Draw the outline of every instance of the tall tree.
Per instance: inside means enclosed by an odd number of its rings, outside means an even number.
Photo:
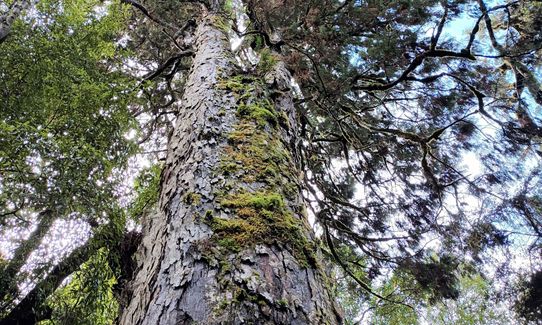
[[[258,320],[264,323],[340,323],[340,313],[334,309],[329,281],[319,260],[317,246],[306,222],[301,196],[298,163],[294,157],[296,124],[289,74],[283,65],[277,64],[266,75],[266,81],[236,69],[226,34],[218,27],[225,22],[216,12],[217,8],[203,8],[198,17],[193,46],[194,55],[185,85],[180,114],[168,144],[168,151],[162,176],[158,211],[146,217],[140,269],[136,276],[130,301],[121,318],[122,324],[235,323]]]
[[[1,44],[0,82],[2,89],[0,108],[0,180],[0,228],[3,246],[5,237],[14,237],[12,256],[0,267],[0,315],[6,318],[1,322],[32,322],[41,318],[39,306],[62,282],[101,247],[115,244],[124,229],[123,216],[114,193],[118,178],[114,170],[125,164],[128,154],[134,150],[134,145],[125,139],[124,134],[135,124],[127,109],[128,91],[133,85],[132,80],[113,68],[115,60],[121,60],[126,52],[115,48],[113,41],[122,26],[122,11],[103,17],[88,14],[100,2],[80,1],[64,2],[61,11],[56,1],[42,1],[34,14],[13,22],[10,36]],[[44,246],[53,241],[60,241],[51,235],[60,224],[79,228],[80,234],[94,233],[92,240],[73,238],[64,233],[69,250],[55,254],[43,253]],[[38,284],[29,292],[20,286],[26,281]]]
[[[348,288],[369,311],[374,322],[416,322],[424,304],[458,299],[456,315],[436,314],[445,319],[475,320],[465,310],[480,310],[497,319],[483,304],[468,308],[459,289],[468,278],[485,285],[490,282],[477,274],[482,270],[493,270],[497,280],[508,284],[515,270],[497,257],[521,251],[534,261],[526,272],[537,274],[541,244],[540,191],[540,93],[541,5],[535,1],[486,2],[482,1],[332,1],[147,1],[121,0],[118,4],[86,3],[75,1],[47,2],[12,28],[12,34],[0,46],[9,59],[0,77],[7,83],[1,123],[5,148],[1,161],[3,190],[0,194],[6,234],[21,217],[31,216],[38,225],[26,245],[20,245],[0,270],[6,275],[0,287],[3,323],[25,323],[53,317],[62,318],[59,306],[44,299],[84,262],[109,261],[120,282],[113,289],[108,270],[100,282],[108,300],[115,289],[121,310],[118,320],[121,324],[225,323],[338,324],[346,320],[336,303],[334,278],[342,278],[338,288]],[[131,231],[120,241],[124,218],[113,198],[114,170],[122,167],[130,151],[128,110],[142,125],[136,138],[143,154],[159,162],[137,179],[137,196],[128,211],[144,229],[134,265],[129,261],[140,236]],[[36,286],[26,295],[18,289],[26,277],[23,266],[58,221],[69,216],[93,226],[85,244],[32,278]],[[58,71],[51,72],[44,89],[32,84],[60,50],[68,59]],[[524,293],[516,309],[530,319],[538,315],[536,289]],[[33,54],[36,64],[18,64],[15,51]],[[470,24],[464,34],[456,30],[466,20]],[[28,112],[17,107],[45,107]],[[121,8],[132,10],[127,21]],[[83,278],[72,286],[91,284]],[[74,118],[69,118],[68,108],[75,108]],[[89,274],[87,265],[77,274]],[[339,303],[351,299],[339,294]],[[58,311],[40,310],[47,305]],[[349,318],[359,317],[347,309]]]

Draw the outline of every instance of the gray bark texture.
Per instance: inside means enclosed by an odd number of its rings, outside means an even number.
[[[128,290],[129,301],[121,314],[120,324],[341,324],[341,316],[334,303],[326,273],[319,261],[316,242],[308,224],[301,194],[300,177],[295,151],[296,118],[290,87],[290,75],[278,59],[272,70],[258,76],[250,75],[237,68],[226,34],[217,28],[220,18],[208,14],[198,24],[195,39],[195,55],[187,82],[176,127],[168,145],[167,159],[161,178],[161,192],[157,212],[146,218],[142,243],[137,254],[138,268]]]
[[[6,13],[0,16],[0,44],[6,39],[10,32],[13,22],[26,10],[30,8],[34,1],[26,0],[15,0]]]

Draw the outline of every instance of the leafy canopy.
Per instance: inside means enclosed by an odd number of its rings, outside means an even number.
[[[515,311],[531,321],[540,315],[535,306],[540,297],[534,288],[540,268],[542,228],[540,192],[541,87],[542,5],[536,1],[336,0],[248,0],[241,4],[235,1],[123,1],[116,3],[71,0],[41,2],[36,9],[15,22],[11,35],[0,47],[0,82],[4,85],[0,121],[0,230],[7,233],[41,212],[53,211],[54,219],[75,216],[99,227],[107,223],[108,212],[117,207],[115,170],[122,169],[135,146],[124,136],[139,123],[136,139],[145,159],[162,159],[191,61],[194,28],[203,13],[202,6],[221,15],[220,28],[242,38],[236,51],[245,73],[263,76],[279,61],[286,62],[299,88],[296,104],[299,121],[299,166],[305,173],[306,198],[312,208],[327,258],[334,263],[340,287],[354,294],[339,296],[353,321],[366,311],[372,322],[406,324],[419,322],[421,314],[437,321],[473,324],[507,319],[508,315],[490,311],[487,301],[511,303],[517,291],[522,292]],[[136,191],[139,195],[128,211],[135,219],[156,201],[160,167],[153,167],[139,176]],[[526,274],[532,274],[532,281],[516,284]],[[10,297],[18,296],[11,281]]]

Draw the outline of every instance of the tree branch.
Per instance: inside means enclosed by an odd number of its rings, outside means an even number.
[[[448,13],[448,7],[446,1],[442,1],[442,5],[444,8],[444,13],[437,28],[437,30],[436,34],[432,35],[431,41],[431,45],[430,50],[435,50],[439,39],[443,29]]]
[[[143,80],[152,80],[160,75],[164,70],[173,65],[179,60],[184,57],[191,56],[194,54],[194,50],[185,50],[169,58],[165,63],[160,66],[153,72],[147,76],[144,77]]]
[[[402,74],[401,76],[394,81],[386,84],[380,84],[364,86],[355,85],[351,88],[354,90],[375,91],[376,90],[387,90],[395,86],[401,82],[407,80],[409,74],[422,64],[426,58],[443,57],[449,57],[462,58],[472,60],[477,60],[470,52],[466,51],[456,52],[446,50],[436,49],[427,51],[421,54],[416,57]],[[363,78],[363,76],[358,76],[353,80],[356,81]]]
[[[413,307],[405,303],[397,301],[392,300],[379,294],[375,292],[364,282],[351,272],[347,265],[341,259],[335,249],[329,230],[329,228],[326,223],[323,223],[326,242],[332,255],[344,272],[357,283],[368,293],[380,299],[391,303],[400,304],[410,308],[415,309]]]

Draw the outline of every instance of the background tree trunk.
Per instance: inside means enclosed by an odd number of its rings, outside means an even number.
[[[33,1],[27,0],[15,0],[12,4],[8,10],[4,15],[0,16],[0,44],[6,39],[10,32],[13,22],[26,10],[32,6]]]
[[[238,324],[245,323],[268,324],[339,324],[341,320],[332,297],[326,275],[318,260],[318,251],[304,212],[299,176],[295,161],[296,119],[289,85],[290,77],[283,64],[275,60],[273,71],[269,71],[264,78],[236,72],[236,64],[225,33],[215,27],[223,24],[219,17],[210,15],[197,24],[195,47],[196,51],[175,130],[169,142],[167,160],[162,176],[159,211],[145,221],[143,242],[138,253],[139,269],[130,287],[131,298],[121,317],[121,324]]]

